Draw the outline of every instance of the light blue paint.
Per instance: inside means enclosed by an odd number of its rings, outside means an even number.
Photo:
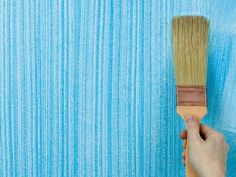
[[[228,162],[228,177],[235,177],[236,165],[236,69],[236,6],[234,0],[221,1],[217,0],[180,0],[159,1],[151,0],[135,1],[117,0],[113,1],[103,0],[59,0],[55,1],[25,0],[14,1],[2,0],[0,4],[0,176],[8,177],[15,176],[79,176],[83,177],[98,176],[155,176],[162,177],[185,176],[185,170],[181,163],[181,143],[178,134],[185,127],[182,121],[175,113],[175,85],[172,60],[171,31],[171,20],[174,15],[205,15],[210,21],[211,29],[209,43],[208,78],[208,101],[209,113],[204,120],[206,124],[223,132],[230,144],[230,150]]]

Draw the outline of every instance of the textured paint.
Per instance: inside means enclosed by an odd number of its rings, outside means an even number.
[[[185,170],[181,163],[182,143],[179,139],[179,133],[184,127],[182,120],[175,113],[175,84],[173,71],[171,39],[171,20],[173,16],[186,14],[203,15],[210,19],[211,30],[209,42],[208,83],[208,97],[209,115],[203,120],[206,124],[223,132],[230,144],[230,150],[228,162],[228,177],[234,177],[236,173],[236,57],[236,5],[234,0],[221,1],[217,0],[113,0],[17,0],[0,0],[0,176],[6,177],[19,176],[43,176],[53,177],[64,176],[97,177],[108,176],[140,176],[164,177],[185,176]]]

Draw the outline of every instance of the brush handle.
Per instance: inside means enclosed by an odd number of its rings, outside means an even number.
[[[191,115],[195,116],[198,120],[199,123],[203,117],[207,114],[207,107],[205,106],[177,106],[177,112],[185,121],[185,118],[186,116]],[[188,154],[189,149],[188,144],[188,140],[186,146],[186,151],[187,153],[185,154],[186,162],[186,177],[198,177],[197,173],[196,173],[191,164],[189,161]]]

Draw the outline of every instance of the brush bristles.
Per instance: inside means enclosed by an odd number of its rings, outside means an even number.
[[[199,16],[181,16],[179,17],[175,17],[172,22],[173,37],[174,59],[175,68],[176,84],[179,85],[206,85],[207,52],[208,40],[208,29],[209,25],[207,20],[203,17]]]

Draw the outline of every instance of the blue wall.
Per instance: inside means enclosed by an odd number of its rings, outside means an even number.
[[[236,172],[236,21],[236,4],[234,0],[223,1],[219,0],[142,0],[137,1],[127,0],[51,0],[0,0],[0,176],[8,177],[17,176],[40,176],[44,177],[73,176],[87,177],[96,176],[100,177],[105,176],[120,177],[129,176],[175,177],[185,176],[185,170],[181,163],[182,143],[179,138],[179,132],[185,127],[182,121],[175,111],[175,83],[173,71],[171,37],[171,20],[174,15],[204,15],[210,20],[211,30],[209,42],[208,78],[208,99],[209,115],[203,120],[206,124],[223,132],[231,146],[228,161],[228,177],[234,177]]]

